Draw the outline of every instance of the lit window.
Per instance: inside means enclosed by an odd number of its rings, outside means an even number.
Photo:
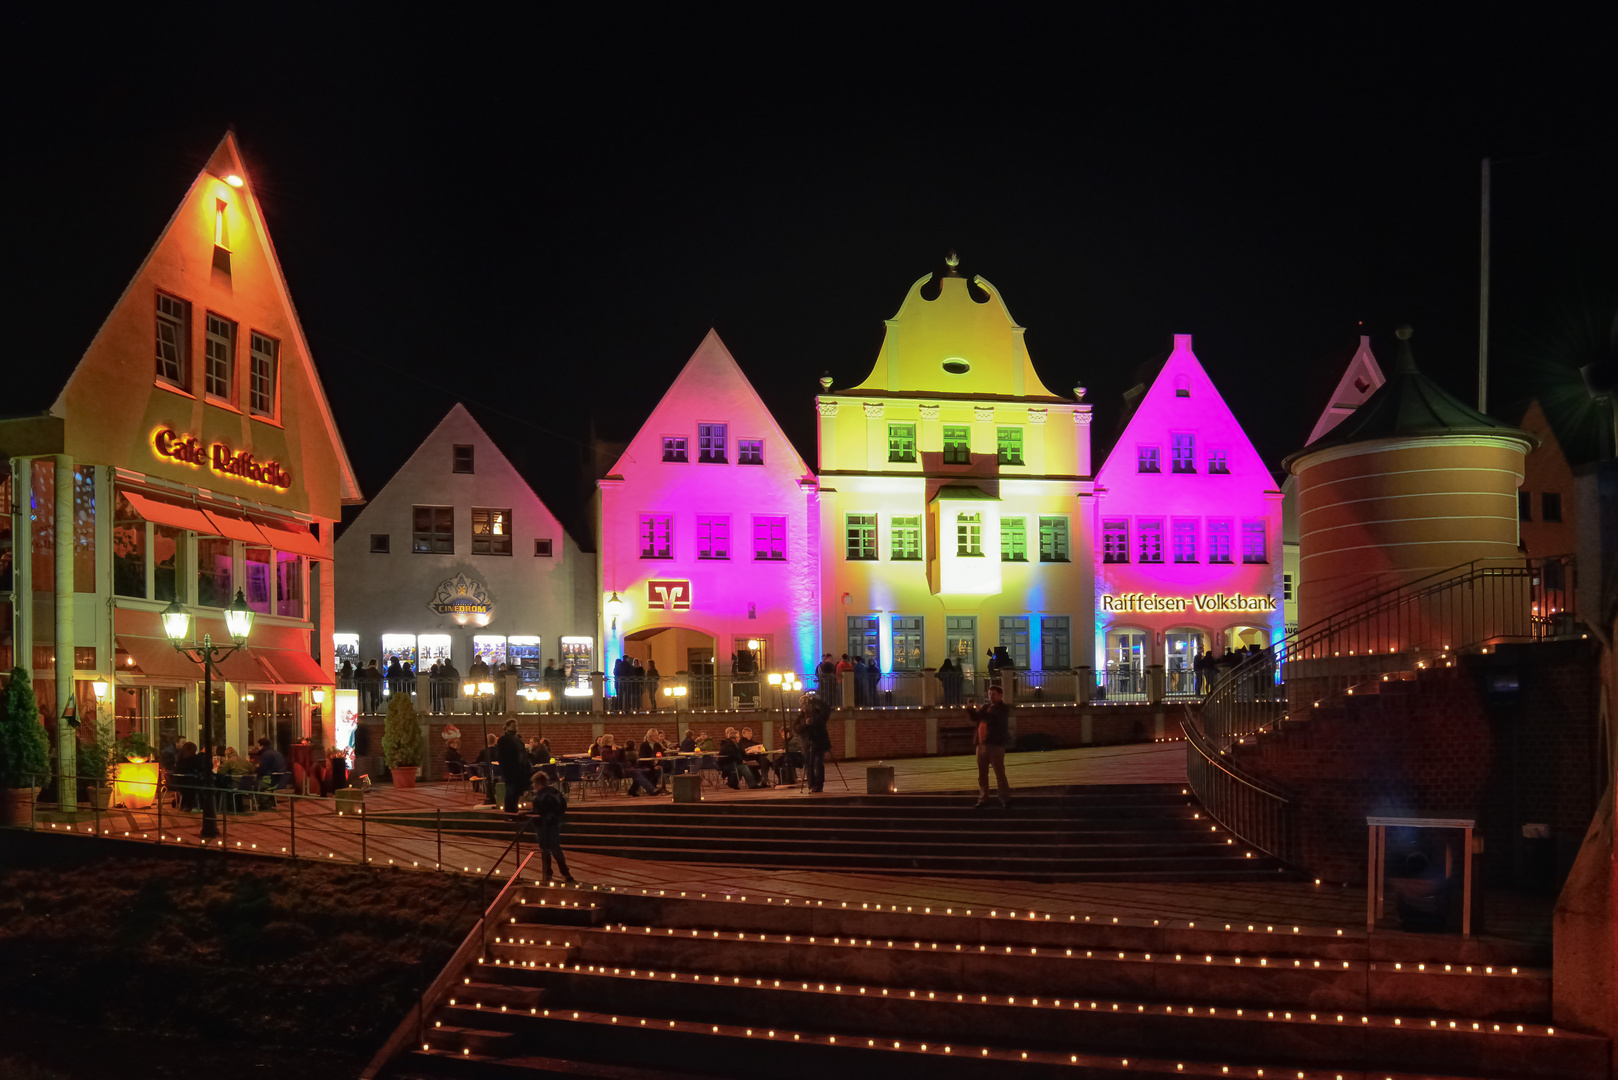
[[[535,547],[534,553],[536,557],[541,557],[548,558],[553,556],[553,540],[548,538],[536,539],[534,543]]]
[[[639,522],[640,557],[644,559],[672,559],[672,518],[667,515],[641,515]]]
[[[1102,528],[1104,563],[1124,564],[1129,562],[1128,524],[1126,519],[1104,520]]]
[[[1562,519],[1562,511],[1559,493],[1546,492],[1541,495],[1541,521],[1546,522],[1560,523]]]
[[[511,533],[511,512],[509,508],[503,509],[472,507],[472,554],[478,554],[511,556],[512,552]]]
[[[1005,647],[1016,668],[1027,669],[1030,661],[1029,651],[1030,637],[1028,616],[1000,616],[999,621],[999,639],[998,644]]]
[[[1161,469],[1160,454],[1160,447],[1156,445],[1139,445],[1137,449],[1137,473],[1160,473]]]
[[[699,455],[698,459],[699,463],[726,463],[727,433],[727,424],[698,424]]]
[[[888,424],[888,461],[893,462],[916,462],[916,424]]]
[[[918,561],[922,558],[921,542],[921,518],[917,516],[896,516],[891,519],[891,545],[890,558],[895,561]]]
[[[786,518],[781,516],[757,516],[753,520],[755,557],[755,561],[784,561],[786,557]]]
[[[1266,522],[1261,520],[1243,520],[1242,528],[1243,563],[1267,563]]]
[[[1042,654],[1041,659],[1043,669],[1049,671],[1065,670],[1071,667],[1071,621],[1069,616],[1044,615],[1041,620]]]
[[[848,514],[846,518],[846,556],[848,560],[873,560],[877,558],[877,514]]]
[[[389,554],[391,550],[391,534],[371,534],[370,541],[370,553],[381,554]]]
[[[233,401],[234,373],[234,349],[237,325],[232,321],[209,312],[206,321],[206,354],[205,387],[208,395],[228,401]]]
[[[1229,474],[1227,451],[1222,448],[1211,448],[1206,451],[1207,459],[1207,473],[1212,474]]]
[[[1067,516],[1041,516],[1039,520],[1040,538],[1040,561],[1047,563],[1065,563],[1069,561],[1069,522]]]
[[[662,440],[663,453],[661,458],[665,462],[674,462],[683,463],[688,461],[688,438],[684,436],[664,436]]]
[[[997,451],[999,464],[1006,465],[1023,465],[1023,430],[1019,427],[998,427],[996,434]]]
[[[1163,563],[1163,523],[1161,519],[1142,519],[1137,522],[1138,562],[1145,564]]]
[[[189,305],[180,299],[161,293],[156,293],[156,373],[159,378],[183,388],[189,388],[189,375],[187,361],[187,318]]]
[[[470,445],[453,445],[452,468],[453,473],[470,474],[474,473],[474,447]]]
[[[415,506],[413,510],[413,534],[412,553],[431,553],[454,554],[454,509],[449,507]]]
[[[1195,462],[1195,436],[1186,432],[1172,435],[1172,469],[1174,473],[1196,473]]]
[[[1195,519],[1174,519],[1172,523],[1172,538],[1174,558],[1174,563],[1195,563],[1197,559],[1197,523]]]
[[[280,616],[304,619],[306,613],[304,602],[304,573],[305,561],[303,557],[291,552],[276,550],[275,555],[275,578],[276,584],[275,613]]]
[[[948,464],[970,464],[970,427],[964,426],[943,426],[943,463]]]
[[[982,513],[973,513],[961,513],[957,515],[957,554],[961,557],[978,557],[982,555]]]
[[[891,619],[892,670],[922,670],[924,662],[924,621],[923,617],[894,615]]]
[[[706,560],[725,560],[729,558],[729,518],[725,516],[698,515],[697,520],[697,536],[698,558]]]
[[[870,661],[879,660],[879,637],[880,625],[878,617],[866,616],[849,616],[847,620],[848,640],[848,654],[850,658],[863,657]]]
[[[1227,564],[1232,561],[1232,522],[1228,520],[1210,520],[1207,524],[1207,562],[1212,563]]]
[[[1000,532],[1002,561],[1026,562],[1028,558],[1026,520],[1020,516],[1002,517]]]
[[[745,465],[764,465],[763,446],[763,439],[744,439],[738,441],[738,464]]]
[[[279,341],[253,330],[250,335],[250,409],[255,414],[273,417],[275,412],[275,397],[278,374],[278,359]]]

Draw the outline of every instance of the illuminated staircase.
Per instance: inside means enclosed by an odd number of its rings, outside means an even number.
[[[1355,930],[1095,919],[1038,912],[796,901],[761,895],[675,894],[518,886],[492,916],[490,946],[466,964],[427,1011],[421,1034],[382,1071],[393,1077],[600,1076],[632,1080],[655,1076],[845,1076],[1378,1078],[1537,1077],[1592,1080],[1607,1076],[1607,1040],[1549,1026],[1549,976],[1507,945],[1474,943],[1464,962],[1458,940],[1367,936]]]

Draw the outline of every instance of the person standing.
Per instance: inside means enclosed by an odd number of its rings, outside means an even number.
[[[826,754],[832,746],[827,727],[829,708],[825,701],[814,695],[806,694],[800,699],[799,732],[803,747],[807,784],[810,791],[817,793],[823,791],[825,780],[824,764]]]
[[[649,660],[643,675],[645,690],[650,699],[647,708],[653,712],[659,709],[659,686],[661,675],[656,666],[655,659]]]
[[[536,839],[542,857],[542,880],[549,881],[552,877],[551,866],[553,857],[565,883],[573,884],[574,879],[569,872],[560,842],[560,827],[567,808],[567,797],[551,786],[550,778],[542,771],[534,776],[536,791],[533,802]]]
[[[521,796],[526,789],[531,770],[526,749],[518,733],[516,719],[508,719],[505,723],[504,730],[495,747],[495,755],[505,787],[505,798],[504,809],[509,814],[516,814]]]
[[[1005,750],[1009,732],[1010,709],[1003,699],[1003,692],[1000,684],[991,684],[988,690],[988,704],[980,708],[968,708],[969,715],[976,721],[975,738],[979,794],[975,809],[988,806],[988,773],[992,766],[996,779],[998,800],[1004,809],[1010,806],[1010,790],[1005,771]]]

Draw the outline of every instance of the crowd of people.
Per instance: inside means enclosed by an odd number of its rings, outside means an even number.
[[[637,657],[621,656],[613,664],[613,684],[608,695],[611,700],[610,707],[616,711],[632,712],[658,708],[658,697],[659,685],[662,677],[656,666],[655,660],[649,660],[645,666]]]

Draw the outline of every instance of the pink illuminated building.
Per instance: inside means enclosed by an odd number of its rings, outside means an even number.
[[[818,516],[810,511],[818,489],[812,475],[715,332],[710,331],[644,424],[599,484],[598,541],[603,652],[606,672],[624,654],[655,665],[664,680],[686,672],[694,707],[729,706],[732,699],[751,700],[763,680],[746,677],[750,653],[758,671],[811,671],[818,657]],[[744,677],[731,680],[732,655],[740,658]]]
[[[1195,693],[1193,667],[1196,656],[1254,644],[1269,646],[1282,630],[1281,491],[1193,352],[1191,335],[1175,335],[1172,350],[1095,479],[1095,606],[1098,680],[1110,700],[1146,695],[1150,681],[1162,677],[1167,695]]]

